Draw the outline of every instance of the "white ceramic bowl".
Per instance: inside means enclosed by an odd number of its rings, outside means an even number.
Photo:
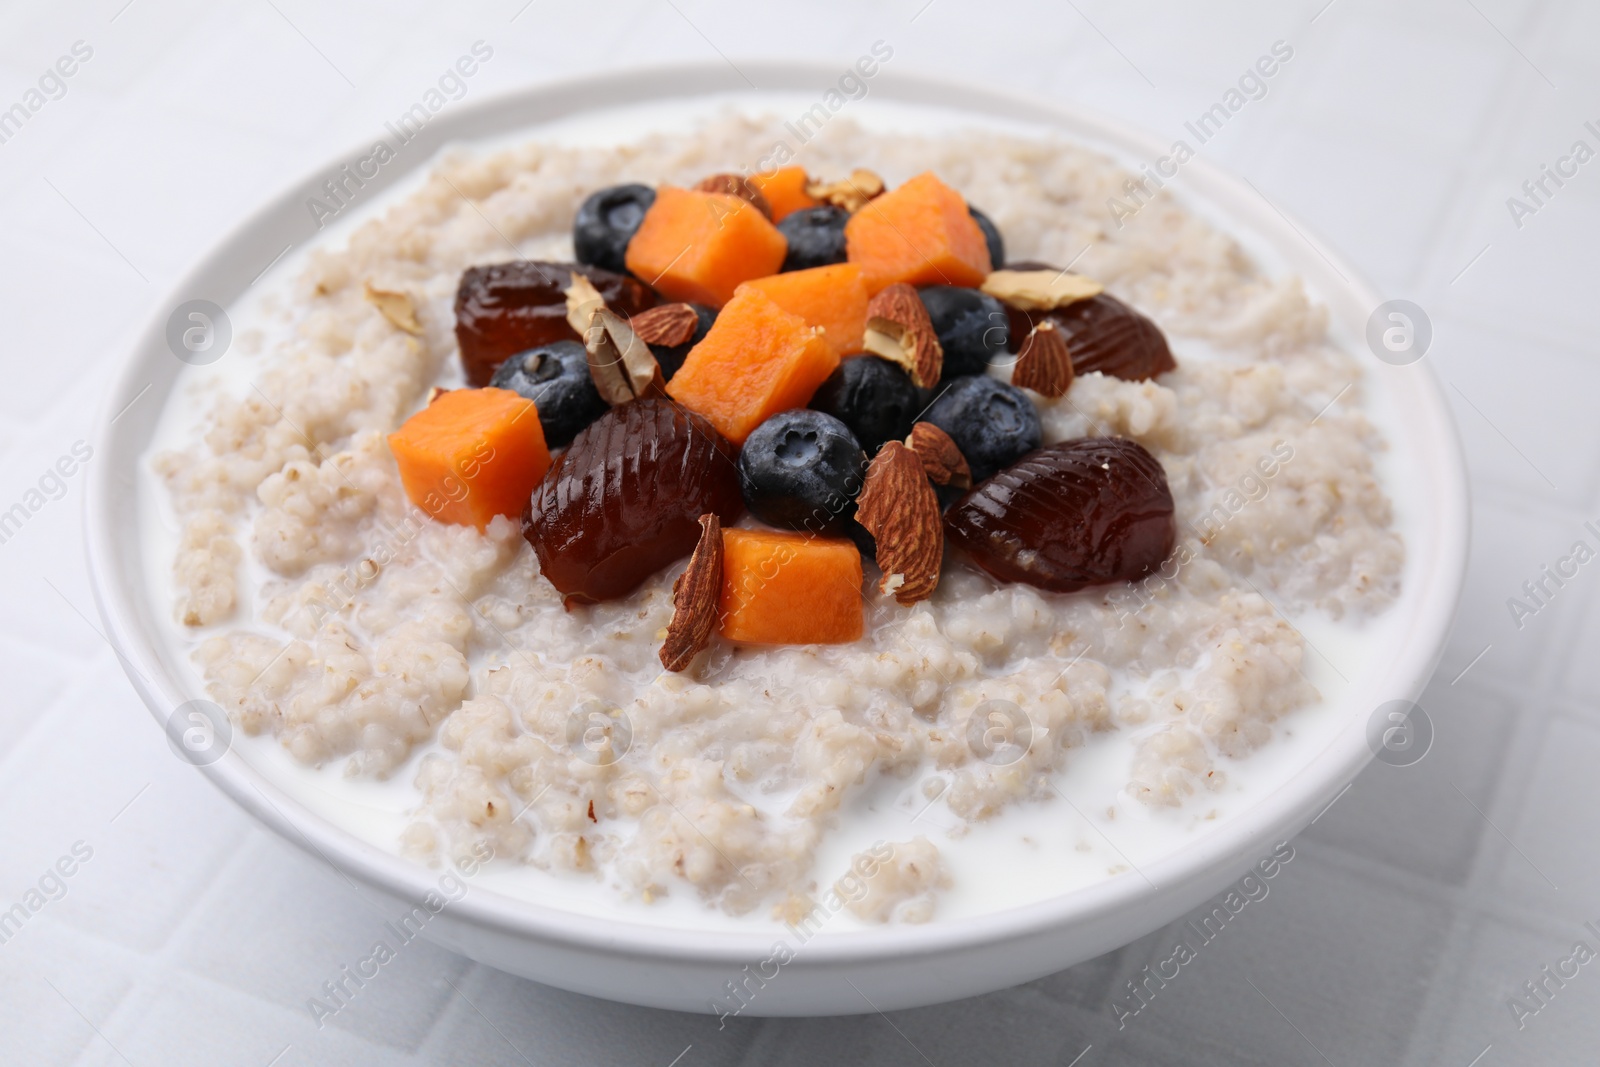
[[[814,936],[760,991],[746,1012],[762,1016],[850,1013],[923,1005],[991,991],[1056,971],[1132,940],[1182,915],[1235,878],[1275,843],[1302,829],[1372,757],[1365,735],[1370,712],[1385,701],[1418,696],[1441,652],[1460,588],[1467,547],[1467,493],[1461,455],[1447,406],[1426,361],[1397,368],[1363,359],[1406,414],[1394,445],[1417,457],[1421,468],[1406,585],[1392,610],[1402,616],[1404,636],[1341,701],[1342,730],[1309,768],[1259,804],[1153,863],[1050,900],[973,918]],[[285,246],[313,240],[315,229],[304,205],[342,159],[286,190],[223,240],[174,288],[130,353],[104,410],[86,515],[88,555],[100,612],[132,682],[161,724],[187,699],[182,670],[157,636],[168,593],[147,588],[138,534],[136,470],[182,365],[167,348],[166,319],[177,304],[199,297],[227,306]],[[674,929],[600,920],[475,889],[425,927],[428,938],[482,962],[545,983],[613,1000],[702,1012],[730,981],[771,955],[773,934]],[[758,104],[761,98],[725,65],[678,67],[563,82],[456,108],[430,122],[406,157],[413,169],[448,142],[494,138],[606,108],[728,94]],[[1337,254],[1315,242],[1245,184],[1196,159],[1185,165],[1179,195],[1231,232],[1248,231],[1329,305],[1335,323],[1359,339],[1379,298]],[[234,751],[202,770],[239,805],[284,837],[407,908],[436,885],[438,874],[368,844],[302,808]],[[872,99],[954,111],[978,126],[1011,120],[1048,127],[1127,160],[1155,160],[1169,145],[1071,108],[970,86],[901,75],[886,68],[872,81]],[[746,63],[742,70],[767,92],[815,94],[838,78],[837,69],[793,64]],[[388,167],[363,192],[369,197],[405,178],[406,167]]]

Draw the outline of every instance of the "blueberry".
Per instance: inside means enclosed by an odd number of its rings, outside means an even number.
[[[837,536],[849,536],[855,523],[853,502],[862,487],[868,458],[847,426],[832,416],[810,409],[794,409],[775,414],[755,429],[743,444],[738,464],[741,487],[746,504],[753,515],[774,526]]]
[[[547,445],[551,447],[565,447],[583,429],[608,410],[608,406],[599,394],[591,376],[584,347],[576,341],[562,340],[511,355],[495,372],[488,385],[511,390],[534,402]]]
[[[815,391],[810,407],[832,416],[848,427],[868,455],[874,455],[884,442],[906,438],[922,405],[919,391],[901,367],[874,356],[856,356],[842,361],[839,366]]]
[[[714,309],[698,304],[690,304],[698,318],[698,324],[694,333],[687,342],[676,346],[654,345],[649,346],[660,367],[664,380],[669,381],[682,365],[690,349],[702,341],[716,320],[717,313]]]
[[[1033,403],[1021,390],[984,375],[958,378],[948,385],[922,417],[945,431],[954,441],[968,462],[974,483],[986,479],[1040,446],[1042,438],[1041,422]]]
[[[971,216],[983,232],[990,256],[992,270],[1002,269],[1005,264],[1005,250],[1004,241],[998,229],[988,216],[969,204],[968,209]]]
[[[579,263],[600,267],[621,274],[627,273],[625,258],[627,244],[637,230],[655,198],[655,190],[643,184],[624,184],[603,189],[589,196],[579,208],[574,224],[573,236],[576,257]]]
[[[847,258],[844,230],[849,218],[848,212],[836,207],[825,205],[792,212],[779,223],[778,228],[788,242],[788,250],[781,271],[790,271],[806,269],[845,262]]]
[[[943,380],[984,373],[992,357],[1007,350],[1009,342],[1008,316],[1004,307],[998,300],[976,289],[947,286],[929,286],[919,292],[944,353]]]

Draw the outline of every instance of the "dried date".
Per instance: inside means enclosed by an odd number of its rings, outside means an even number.
[[[610,310],[626,318],[656,305],[655,293],[635,279],[596,267],[559,262],[519,260],[470,268],[462,274],[455,301],[456,335],[467,382],[475,386],[486,386],[501,363],[514,354],[560,340],[583,340],[568,322],[567,290],[575,271],[588,279]]]
[[[1055,592],[1070,592],[1092,585],[1142,578],[1159,566],[1172,550],[1176,537],[1173,500],[1161,463],[1138,443],[1122,438],[1084,438],[1040,448],[972,489],[945,515],[949,542],[965,550],[977,565],[1002,581],[1022,582]]]
[[[578,434],[533,493],[523,519],[523,535],[533,547],[542,573],[564,596],[567,607],[623,597],[656,572],[692,552],[701,534],[700,516],[713,512],[724,525],[731,525],[744,510],[733,448],[703,417],[664,399],[642,399],[612,409]]]

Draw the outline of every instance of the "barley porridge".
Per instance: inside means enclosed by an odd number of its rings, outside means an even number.
[[[1265,276],[1237,243],[1161,196],[1120,227],[1104,212],[1129,172],[1070,143],[997,133],[889,133],[840,119],[797,160],[814,176],[874,172],[893,192],[930,172],[994,221],[1011,264],[1065,264],[1159,326],[1176,367],[1129,378],[1080,368],[1059,398],[1010,344],[972,381],[1029,398],[1044,446],[1116,438],[1150,460],[1170,499],[1172,539],[1137,574],[1063,593],[997,576],[950,534],[928,590],[903,604],[912,568],[884,583],[862,531],[859,633],[789,641],[702,638],[680,670],[662,669],[690,554],[682,550],[627,592],[557,589],[529,518],[500,511],[473,521],[435,521],[397,465],[399,429],[430,404],[430,389],[479,385],[457,335],[465,271],[521,260],[572,266],[574,212],[595,191],[634,181],[684,189],[768,155],[779,120],[731,115],[613,147],[539,143],[446,156],[427,179],[337,243],[316,248],[298,274],[234,324],[236,353],[172,404],[150,460],[170,534],[158,565],[172,593],[175,640],[255,758],[329,796],[347,788],[389,813],[362,825],[381,845],[428,864],[491,851],[505,885],[531,871],[587,906],[793,919],[831,891],[847,898],[850,923],[917,922],[946,915],[998,856],[984,841],[1005,826],[1026,852],[1089,851],[1099,877],[1125,866],[1104,821],[1195,828],[1315,715],[1328,674],[1316,650],[1376,632],[1399,589],[1406,551],[1382,471],[1386,446],[1359,363],[1330,339],[1326,314],[1294,278]],[[728,521],[718,566],[732,569],[766,525],[749,511]],[[702,341],[666,390],[691,410],[693,366]],[[589,439],[567,437],[545,480],[553,479]],[[806,599],[802,615],[823,633],[828,609]],[[873,528],[881,562],[894,518]],[[973,446],[971,482],[989,474]]]

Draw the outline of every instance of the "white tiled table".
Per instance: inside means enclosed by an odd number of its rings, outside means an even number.
[[[1424,703],[1438,728],[1435,749],[1414,768],[1373,765],[1308,833],[1267,900],[1249,910],[1121,1033],[1107,998],[1172,942],[1168,932],[1019,989],[940,1008],[836,1020],[733,1022],[624,1007],[537,987],[418,942],[320,1032],[303,1006],[307,991],[366,946],[369,906],[337,877],[254,825],[170,754],[99,637],[81,561],[82,472],[0,549],[0,906],[17,899],[80,840],[93,855],[0,952],[0,1062],[22,1064],[638,1063],[960,1063],[1445,1065],[1574,1064],[1600,1062],[1600,963],[1580,969],[1519,1032],[1505,1001],[1565,954],[1600,912],[1600,656],[1600,565],[1589,566],[1519,632],[1504,603],[1600,515],[1600,366],[1592,345],[1600,212],[1600,160],[1589,163],[1518,229],[1504,204],[1517,188],[1600,123],[1600,8],[1573,0],[1303,0],[1299,3],[982,5],[952,0],[802,4],[774,22],[764,6],[681,0],[574,6],[544,0],[444,5],[248,0],[100,0],[94,4],[11,5],[0,14],[0,107],[7,106],[80,39],[94,55],[0,152],[0,261],[6,377],[0,389],[0,511],[91,431],[106,374],[173,276],[260,199],[380,125],[480,37],[497,49],[471,92],[654,61],[762,56],[850,61],[879,37],[893,43],[897,68],[952,74],[1078,102],[1175,136],[1277,38],[1292,44],[1296,58],[1204,150],[1340,246],[1388,293],[1422,303],[1437,330],[1432,354],[1460,418],[1476,490],[1471,571],[1455,638]]]

